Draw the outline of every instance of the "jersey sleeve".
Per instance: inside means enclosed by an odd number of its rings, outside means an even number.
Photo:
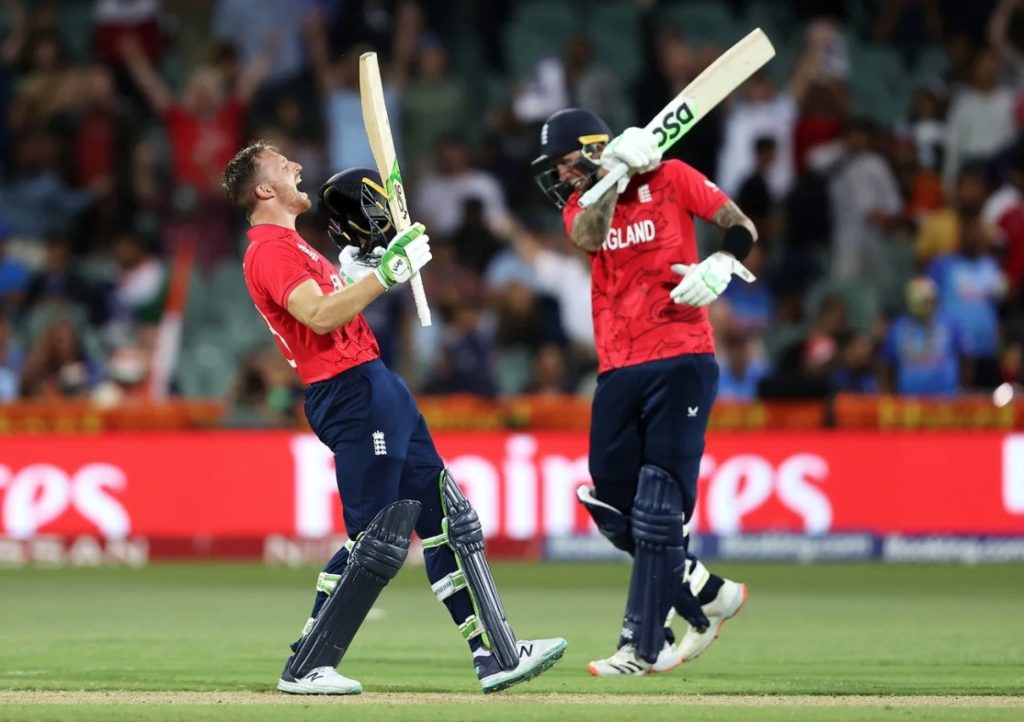
[[[682,199],[687,211],[710,223],[714,215],[730,198],[702,173],[687,164],[677,160],[670,160],[665,162],[675,177],[676,184],[683,190]]]
[[[302,255],[287,246],[270,243],[266,243],[254,252],[248,270],[254,286],[264,293],[282,308],[287,309],[287,300],[292,291],[303,282],[313,277]]]

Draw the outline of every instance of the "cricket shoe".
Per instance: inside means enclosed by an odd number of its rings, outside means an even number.
[[[666,671],[684,662],[691,661],[701,655],[717,637],[723,624],[739,612],[747,599],[747,585],[724,579],[722,586],[714,599],[701,607],[709,622],[708,627],[702,632],[690,626],[681,640],[675,645],[671,656],[667,656],[664,662],[668,666]],[[658,662],[662,662],[661,655]]]
[[[643,676],[652,672],[653,665],[639,657],[634,646],[630,644],[626,644],[621,647],[610,658],[592,661],[588,666],[588,672],[594,676]],[[669,647],[667,641],[665,647]]]
[[[519,653],[519,663],[513,670],[503,670],[490,652],[478,653],[474,655],[474,662],[482,690],[485,694],[499,691],[528,680],[535,678],[554,665],[562,656],[567,646],[567,640],[559,638],[533,640],[521,640],[516,643]]]
[[[333,667],[325,666],[316,668],[301,678],[297,679],[291,674],[287,663],[277,684],[277,689],[291,694],[312,695],[337,695],[360,694],[363,688],[359,682],[340,675]]]

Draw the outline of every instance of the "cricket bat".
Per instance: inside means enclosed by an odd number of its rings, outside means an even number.
[[[775,49],[766,35],[760,28],[756,28],[719,57],[689,84],[647,124],[646,129],[655,133],[660,151],[665,152],[740,85],[775,56]],[[624,164],[618,164],[579,198],[580,206],[586,208],[595,202],[627,175],[628,167]]]
[[[389,208],[396,231],[401,232],[412,224],[384,98],[382,82],[376,52],[366,52],[359,57],[361,107],[365,128],[378,171],[384,184]],[[417,272],[410,280],[417,312],[421,325],[425,327],[431,325],[431,317],[421,277]]]

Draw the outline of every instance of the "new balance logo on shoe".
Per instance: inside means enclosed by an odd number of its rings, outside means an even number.
[[[696,417],[699,411],[699,407],[691,407],[687,406],[687,416],[690,418]]]
[[[383,456],[387,455],[387,449],[383,431],[379,431],[372,432],[372,437],[374,454],[378,456]]]
[[[522,644],[519,649],[519,655],[520,659],[533,655],[533,644]]]
[[[307,681],[314,681],[324,676],[318,671],[313,671],[306,677]]]

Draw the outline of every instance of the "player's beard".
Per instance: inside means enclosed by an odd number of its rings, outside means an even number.
[[[301,192],[296,188],[294,188],[291,194],[290,201],[288,205],[298,214],[304,213],[310,209],[313,204],[306,193]]]

